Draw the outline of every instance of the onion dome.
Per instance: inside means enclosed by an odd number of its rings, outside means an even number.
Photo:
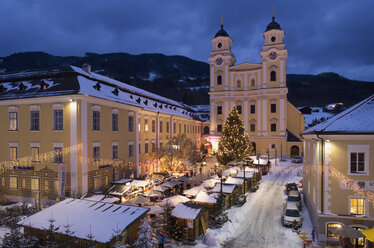
[[[271,30],[275,29],[280,30],[282,30],[280,26],[276,21],[275,23],[275,18],[273,15],[272,20],[273,21],[268,24],[266,29],[265,32]]]

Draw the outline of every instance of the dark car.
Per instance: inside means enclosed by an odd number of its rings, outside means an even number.
[[[289,192],[289,191],[294,190],[298,190],[297,184],[294,182],[290,183],[285,184],[286,190],[287,196]]]
[[[303,157],[297,156],[299,157],[295,157],[292,159],[292,163],[302,163],[303,161]]]

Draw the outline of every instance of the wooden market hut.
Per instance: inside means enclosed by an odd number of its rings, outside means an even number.
[[[196,198],[192,201],[195,203],[206,207],[209,208],[210,211],[213,211],[215,207],[219,193],[214,193],[208,194],[208,193],[204,191],[200,191],[196,196]]]
[[[203,206],[189,202],[183,203],[181,202],[172,210],[171,215],[177,220],[177,224],[183,229],[183,235],[184,239],[194,240],[200,235],[205,234],[208,227],[209,221],[209,213],[208,209]]]
[[[63,201],[59,202],[54,205],[24,219],[17,223],[24,228],[24,232],[26,236],[36,236],[44,245],[50,236],[48,230],[51,218],[55,221],[53,225],[60,228],[54,232],[56,238],[71,239],[77,243],[73,247],[86,247],[90,242],[94,242],[97,248],[105,248],[113,247],[112,240],[113,230],[119,230],[122,239],[121,244],[127,244],[132,245],[138,237],[139,227],[143,218],[149,210],[148,208],[130,206],[77,199],[68,198]],[[67,224],[71,225],[70,229],[73,233],[70,237],[65,234],[63,226]],[[92,240],[88,240],[87,235],[92,234]]]
[[[222,194],[223,192],[226,196],[225,205],[226,208],[231,208],[234,204],[235,199],[238,197],[241,189],[237,185],[233,184],[229,184],[223,183],[222,186]],[[211,192],[216,193],[220,193],[221,191],[221,183],[217,183],[213,189],[212,188]]]

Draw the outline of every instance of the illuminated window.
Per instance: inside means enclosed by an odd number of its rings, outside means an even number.
[[[35,191],[39,191],[40,186],[39,185],[39,178],[31,178],[31,190]]]
[[[10,189],[17,189],[18,187],[18,180],[17,176],[10,176]]]
[[[10,112],[8,113],[9,121],[9,130],[14,131],[18,129],[18,112]]]
[[[144,131],[147,132],[148,132],[148,119],[145,119],[144,122]]]
[[[365,213],[365,199],[361,198],[351,198],[350,201],[350,214],[359,215],[364,215]]]
[[[38,162],[40,161],[39,156],[39,147],[31,147],[31,158],[32,162]]]
[[[357,173],[364,172],[365,170],[365,153],[355,152],[351,152],[350,157],[351,173]]]
[[[94,183],[94,190],[97,190],[101,188],[101,176],[97,176],[93,178],[94,180],[93,179]]]
[[[56,130],[63,130],[63,110],[53,110],[53,129]]]
[[[16,146],[13,146],[9,147],[9,160],[12,161],[16,161],[17,159],[17,148]]]
[[[337,223],[330,223],[328,224],[327,225],[327,238],[331,238],[338,239],[339,237],[339,235],[336,235],[336,234],[332,232],[334,228],[338,228],[342,227],[342,225]]]

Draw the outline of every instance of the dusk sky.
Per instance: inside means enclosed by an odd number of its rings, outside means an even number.
[[[85,1],[71,0],[42,1],[18,0],[2,0],[0,10],[0,56],[7,56],[16,52],[35,51],[44,51],[54,55],[75,55],[82,56],[87,52],[99,53],[126,52],[131,54],[152,53],[163,53],[169,55],[181,55],[206,62],[211,50],[210,40],[219,29],[221,15],[224,15],[224,28],[234,40],[233,51],[237,59],[237,64],[245,61],[259,63],[260,59],[259,53],[263,44],[263,33],[272,16],[272,6],[275,7],[276,20],[285,31],[285,43],[289,52],[287,73],[309,73],[316,74],[329,71],[336,72],[349,78],[374,81],[374,0],[324,0],[302,1],[291,0],[273,1],[263,0],[259,1],[237,0],[233,1],[213,0],[145,0],[141,1],[127,0],[89,0]]]

